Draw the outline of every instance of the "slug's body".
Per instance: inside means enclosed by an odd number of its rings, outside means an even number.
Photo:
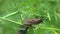
[[[23,24],[28,26],[34,24],[34,25],[38,24],[42,22],[42,19],[27,19],[25,20],[24,20]]]

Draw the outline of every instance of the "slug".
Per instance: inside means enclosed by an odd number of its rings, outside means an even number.
[[[30,26],[34,24],[35,25],[36,25],[42,22],[42,19],[36,19],[32,18],[34,19],[28,19],[24,20],[23,25],[25,25]]]

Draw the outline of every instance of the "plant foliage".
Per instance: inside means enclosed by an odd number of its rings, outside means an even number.
[[[0,34],[17,34],[18,32],[18,30],[20,26],[21,25],[23,20],[27,18],[34,18],[39,16],[43,16],[48,18],[50,20],[45,20],[40,24],[36,26],[35,27],[37,28],[28,29],[30,30],[26,33],[29,34],[60,34],[60,0],[0,0]]]

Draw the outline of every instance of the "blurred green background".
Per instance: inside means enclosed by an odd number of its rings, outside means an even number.
[[[34,26],[37,28],[28,29],[30,30],[26,33],[29,34],[60,34],[60,0],[0,0],[0,34],[17,34],[18,32],[18,30],[20,26],[21,25],[23,20],[27,18],[34,18],[39,16],[43,16],[48,18],[48,20],[44,20],[41,24]]]

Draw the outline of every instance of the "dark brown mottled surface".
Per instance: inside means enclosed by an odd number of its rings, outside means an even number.
[[[42,22],[42,19],[25,19],[23,23],[25,25],[27,25],[38,24]]]

